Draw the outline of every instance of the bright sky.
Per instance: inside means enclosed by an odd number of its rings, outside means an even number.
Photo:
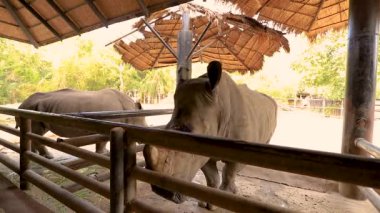
[[[81,37],[76,36],[65,40],[61,42],[57,42],[40,48],[36,51],[44,56],[48,60],[53,62],[53,64],[58,65],[61,61],[74,54],[77,50],[77,41],[81,38],[90,40],[94,42],[96,48],[100,51],[110,42],[132,31],[132,26],[139,18],[134,19],[111,25],[107,28],[101,28],[88,33],[82,34]],[[296,76],[291,70],[290,65],[308,46],[308,40],[301,36],[295,36],[290,34],[286,36],[290,43],[290,53],[286,53],[283,51],[276,53],[271,57],[266,57],[264,64],[263,70],[257,74],[274,77],[280,80],[277,86],[281,86],[284,84],[292,84],[297,80]],[[208,8],[211,8],[219,12],[229,12],[237,13],[239,12],[229,5],[224,5],[219,2],[215,3],[213,0],[209,0],[205,2],[202,0],[195,0],[194,2]],[[132,39],[137,35],[133,35],[128,39]]]

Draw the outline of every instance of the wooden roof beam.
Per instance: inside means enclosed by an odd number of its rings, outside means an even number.
[[[54,0],[47,0],[48,4],[62,17],[65,21],[76,33],[78,35],[80,34],[80,30],[74,22],[67,16],[57,4]]]
[[[150,15],[150,13],[147,7],[144,2],[144,0],[136,0],[138,3],[143,12],[143,14],[147,17],[151,16]]]
[[[192,55],[194,51],[199,44],[202,40],[206,33],[209,28],[214,20],[210,20],[208,24],[202,33],[193,47],[190,51],[186,58],[187,61],[190,57],[191,58]]]
[[[18,15],[16,11],[14,6],[7,0],[2,0],[3,4],[4,4],[8,11],[15,20],[16,21],[18,25],[29,40],[34,47],[39,47],[39,45],[38,43],[31,33],[28,29],[27,27]]]
[[[34,16],[47,28],[57,37],[62,40],[62,37],[60,35],[47,21],[37,12],[24,0],[19,0],[20,3]]]
[[[151,31],[151,32],[155,34],[156,36],[165,47],[171,52],[174,57],[178,60],[178,56],[176,52],[174,51],[170,45],[171,44],[166,43],[159,33],[147,22],[145,18],[143,20],[145,24]]]
[[[85,0],[86,3],[95,14],[100,20],[107,29],[108,27],[108,23],[106,19],[94,3],[93,0]]]
[[[219,40],[224,47],[240,62],[248,71],[252,71],[251,70],[239,56],[238,58],[238,55],[233,52],[228,45],[219,38],[216,39]]]

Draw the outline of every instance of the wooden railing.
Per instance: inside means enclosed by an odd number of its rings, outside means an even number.
[[[59,201],[75,211],[82,212],[104,212],[91,203],[77,197],[71,193],[84,187],[93,191],[110,200],[110,208],[111,212],[121,212],[124,207],[124,201],[116,191],[124,188],[124,182],[122,174],[124,169],[123,164],[124,159],[119,157],[120,150],[123,150],[123,141],[115,142],[124,138],[114,134],[111,130],[120,125],[116,123],[83,118],[24,110],[20,110],[5,108],[0,108],[0,113],[16,116],[20,117],[20,130],[3,125],[0,125],[1,130],[20,137],[20,147],[4,139],[0,139],[0,145],[8,148],[20,154],[20,164],[5,155],[0,153],[0,162],[20,175],[20,189],[29,189],[29,183],[33,184],[55,198]],[[49,138],[31,133],[31,120],[33,120],[80,128],[94,132],[94,135],[78,137],[76,138],[53,140]],[[32,152],[31,151],[31,141],[63,152],[79,158],[80,159],[63,164],[46,159]],[[31,161],[36,162],[42,166],[63,176],[74,182],[71,186],[71,192],[65,189],[68,186],[59,186],[31,170],[29,166]],[[110,179],[109,185],[100,182],[77,172],[74,170],[95,164],[110,169],[110,173],[103,174],[103,179]],[[98,154],[78,147],[105,141],[110,139],[111,149],[110,147],[111,157]],[[104,118],[129,117],[137,116],[135,111],[128,111],[126,112],[105,112],[102,117],[102,112],[89,114]],[[145,115],[159,115],[171,113],[171,110],[138,110]],[[139,145],[137,151],[142,151],[144,145]],[[87,116],[87,112],[82,114]]]
[[[84,185],[110,199],[112,212],[133,211],[153,211],[155,210],[136,198],[136,180],[140,180],[205,201],[230,210],[240,212],[264,211],[269,212],[285,212],[290,210],[238,196],[221,191],[181,180],[151,171],[139,167],[136,158],[137,141],[145,144],[156,145],[170,149],[231,161],[273,169],[355,184],[364,187],[380,188],[380,171],[380,160],[360,156],[340,154],[254,143],[249,142],[196,135],[174,131],[140,127],[127,124],[76,117],[65,115],[60,115],[23,110],[0,108],[0,113],[16,116],[23,118],[23,124],[20,132],[1,126],[2,130],[19,134],[22,139],[20,154],[21,159],[20,168],[4,155],[0,155],[0,161],[12,169],[18,170],[23,184],[27,185],[28,181],[36,185],[74,210],[98,211],[93,205],[74,196],[69,192],[50,182],[45,181],[37,174],[28,168],[28,160],[32,160],[65,175],[75,181]],[[83,150],[70,144],[56,142],[30,133],[29,128],[30,119],[75,127],[103,135],[110,135],[111,141],[111,158]],[[68,153],[111,169],[110,174],[111,182],[109,187],[97,186],[90,180],[65,169],[30,152],[29,142],[30,138],[34,141]],[[17,147],[0,139],[0,144],[17,151]],[[60,193],[65,195],[57,197]]]

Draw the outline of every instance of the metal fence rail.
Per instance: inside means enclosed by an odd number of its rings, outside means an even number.
[[[174,131],[139,127],[121,123],[45,113],[23,110],[17,110],[0,107],[0,113],[18,116],[26,120],[30,119],[63,125],[71,126],[99,134],[110,135],[111,129],[111,150],[112,164],[108,157],[82,151],[77,147],[63,143],[57,143],[53,140],[44,138],[29,132],[27,125],[23,124],[20,134],[22,140],[21,155],[21,161],[26,158],[37,159],[30,151],[28,140],[32,140],[59,150],[82,157],[90,161],[89,156],[95,155],[99,164],[111,169],[111,183],[110,187],[111,207],[111,212],[123,212],[125,203],[126,210],[150,209],[136,198],[136,178],[193,196],[205,201],[233,210],[239,211],[243,208],[263,209],[270,212],[285,211],[285,209],[264,204],[205,187],[185,182],[137,167],[136,158],[136,141],[185,152],[252,165],[289,172],[351,183],[358,185],[379,188],[380,169],[380,160],[363,157],[277,146],[264,144],[250,143],[242,141],[195,135]],[[21,179],[31,182],[56,197],[63,189],[56,185],[52,186],[48,183],[44,185],[42,179],[27,168],[27,160],[20,168]],[[72,208],[86,208],[87,204],[80,203],[71,194],[60,201]],[[18,169],[12,162],[0,155],[0,161],[13,168]],[[124,166],[124,172],[120,172],[120,166]],[[239,205],[230,205],[226,203],[234,203]],[[96,208],[90,211],[97,212]]]
[[[359,189],[368,199],[379,212],[380,212],[380,196],[374,189],[366,187],[360,187],[359,185]]]
[[[20,130],[3,125],[0,125],[0,130],[7,132],[20,137],[20,147],[6,140],[0,139],[0,144],[16,152],[20,153],[20,165],[5,155],[0,153],[0,162],[16,172],[20,174],[20,189],[27,189],[29,181],[70,208],[79,212],[103,212],[90,203],[75,196],[63,188],[49,181],[43,177],[35,173],[29,169],[29,161],[31,160],[75,182],[74,188],[85,187],[105,197],[110,199],[111,203],[110,207],[112,212],[122,212],[124,205],[123,194],[114,192],[123,189],[124,180],[123,177],[123,159],[118,153],[123,150],[123,141],[116,142],[115,140],[123,140],[123,136],[116,137],[112,137],[112,129],[123,124],[115,122],[100,121],[91,119],[25,110],[13,109],[0,107],[0,113],[16,116],[20,118]],[[109,186],[94,179],[78,173],[64,165],[53,162],[31,152],[31,141],[47,146],[80,158],[80,164],[87,165],[97,164],[110,169],[110,173],[104,175],[105,178],[111,179]],[[38,121],[76,127],[91,131],[98,134],[94,135],[60,140],[56,141],[42,136],[31,133],[31,119]],[[112,165],[110,157],[94,153],[77,147],[92,144],[109,140],[111,140]],[[137,112],[130,112],[122,114],[118,114],[114,112],[108,112],[104,117],[110,116],[114,118],[118,117],[129,117],[142,116],[135,113]],[[147,115],[160,114],[168,114],[172,110],[165,110],[145,111],[139,110]],[[102,112],[93,114],[96,116],[102,116]],[[143,150],[143,145],[139,145],[139,151]],[[114,146],[118,143],[118,147]]]
[[[363,138],[356,138],[354,142],[356,146],[365,151],[374,157],[378,159],[380,159],[380,148],[374,145]],[[368,199],[379,212],[380,212],[380,195],[372,188],[364,187],[360,187],[359,185],[359,188],[363,195],[368,198]]]
[[[294,212],[287,209],[256,201],[242,197],[226,192],[213,188],[212,188],[170,177],[138,167],[135,167],[132,173],[132,176],[139,180],[149,183],[174,191],[193,197],[197,198],[203,201],[211,203],[223,208],[236,212]]]
[[[287,147],[266,144],[252,143],[236,140],[229,140],[221,138],[203,136],[167,130],[135,128],[126,128],[128,136],[128,140],[136,141],[140,141],[146,144],[156,145],[170,149],[211,157],[217,159],[221,159],[251,165],[294,173],[344,182],[373,187],[380,187],[380,172],[377,171],[380,166],[380,160],[354,155],[340,154]]]
[[[380,148],[370,143],[366,140],[363,138],[359,138],[355,139],[355,145],[368,153],[374,157],[380,159]]]

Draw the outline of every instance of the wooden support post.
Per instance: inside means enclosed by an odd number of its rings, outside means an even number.
[[[132,207],[132,203],[134,200],[136,196],[136,178],[132,176],[132,172],[133,170],[136,166],[136,142],[133,140],[128,139],[128,132],[126,132],[125,137],[126,142],[127,142],[125,147],[124,148],[124,188],[125,192],[124,199],[125,208],[125,212],[131,212],[133,211]]]
[[[25,179],[24,174],[29,168],[29,160],[26,154],[27,152],[31,150],[31,140],[27,138],[27,133],[31,132],[31,120],[20,117],[20,174],[19,172],[20,178],[20,189],[23,190],[28,190],[30,186],[28,181]]]
[[[377,51],[378,37],[379,0],[349,0],[349,28],[348,51],[345,104],[344,122],[342,146],[342,153],[362,155],[368,155],[355,146],[354,140],[360,137],[372,142],[373,129],[376,80]],[[350,198],[361,199],[359,191],[355,186],[348,184],[340,183],[339,188],[341,194]]]
[[[111,154],[110,158],[111,162],[111,167],[110,171],[111,175],[110,182],[111,189],[110,212],[113,213],[122,213],[124,210],[124,148],[123,144],[124,142],[124,133],[125,133],[124,129],[120,127],[116,127],[111,130],[110,150]]]
[[[188,11],[184,11],[182,17],[182,29],[179,33],[178,38],[178,49],[177,76],[177,84],[182,80],[187,80],[191,78],[191,57],[188,57],[191,51],[192,47],[192,32],[189,30],[190,26],[190,22],[189,13]],[[184,68],[186,69],[179,69],[180,67]]]

